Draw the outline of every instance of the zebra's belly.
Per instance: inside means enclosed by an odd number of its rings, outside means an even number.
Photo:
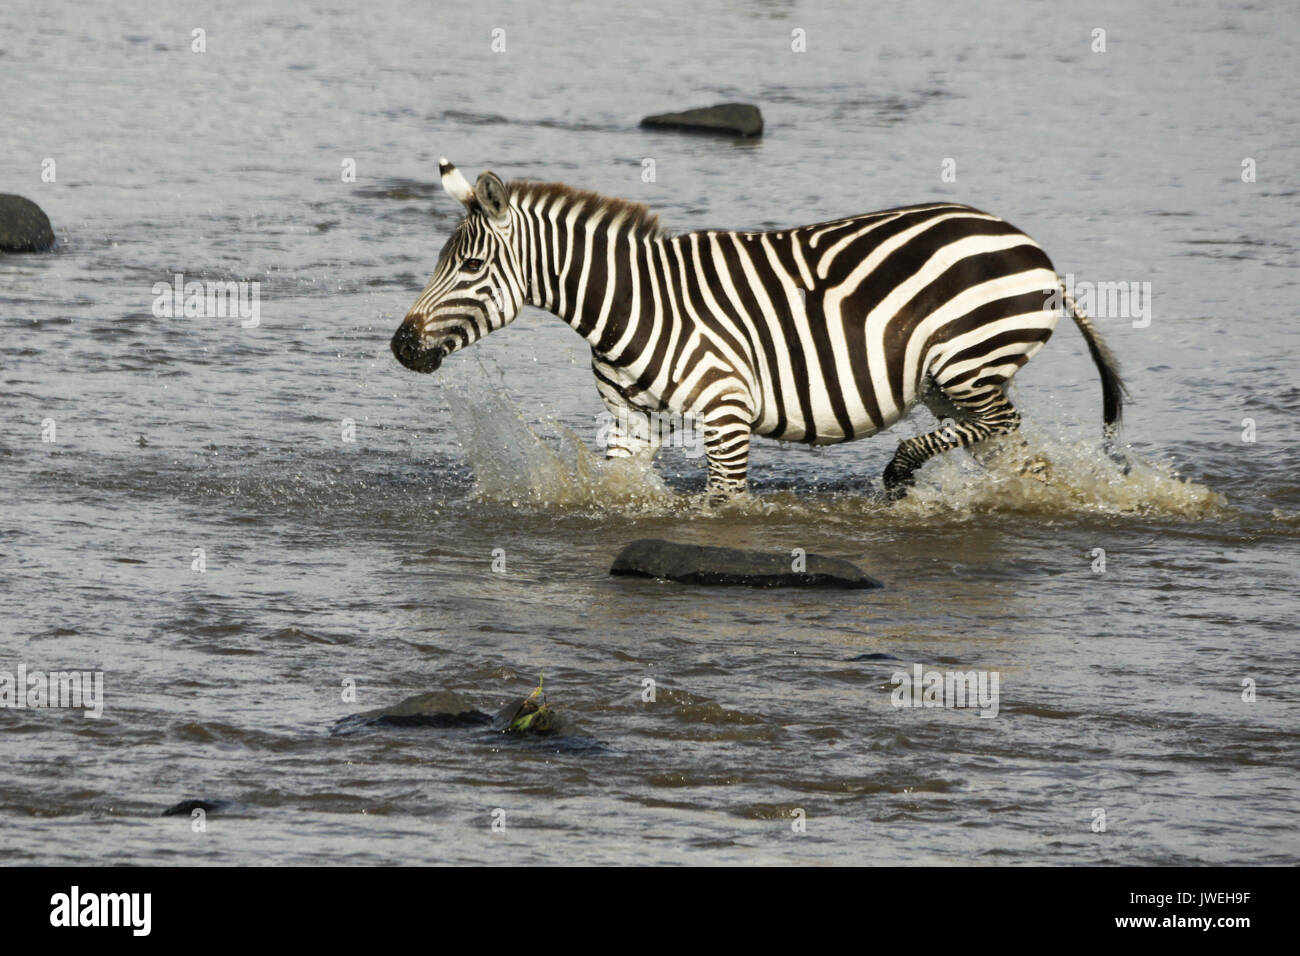
[[[848,442],[872,436],[891,427],[906,416],[917,403],[915,399],[877,421],[866,414],[848,415],[847,428],[831,407],[819,407],[814,401],[810,420],[798,412],[790,413],[783,421],[777,416],[765,410],[755,428],[755,433],[773,439],[815,445],[828,445]]]

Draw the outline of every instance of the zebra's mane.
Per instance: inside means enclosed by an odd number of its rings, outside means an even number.
[[[633,236],[648,238],[660,238],[668,235],[667,231],[659,222],[658,215],[652,212],[644,204],[573,187],[562,183],[525,180],[517,180],[510,183],[511,201],[521,208],[529,208],[556,198],[569,209],[576,206],[590,212],[605,211],[629,224]]]

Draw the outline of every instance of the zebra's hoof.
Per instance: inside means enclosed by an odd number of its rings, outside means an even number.
[[[892,461],[884,472],[882,478],[887,498],[891,501],[896,501],[906,496],[908,490],[915,482],[914,471],[899,466]]]
[[[910,485],[897,485],[892,487],[886,487],[885,492],[885,497],[888,502],[893,503],[897,502],[908,496]]]

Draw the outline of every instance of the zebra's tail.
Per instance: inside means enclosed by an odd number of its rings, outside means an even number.
[[[1108,453],[1117,434],[1127,390],[1122,381],[1118,361],[1097,330],[1066,288],[1061,284],[1065,304],[1084,338],[1091,356],[1098,369],[1101,378],[1103,397],[1103,433]]]

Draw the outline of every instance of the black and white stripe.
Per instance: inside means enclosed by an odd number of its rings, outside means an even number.
[[[472,186],[444,160],[443,185],[470,210],[442,251],[435,274],[393,338],[393,351],[406,366],[432,372],[445,355],[512,321],[524,303],[549,310],[569,323],[591,343],[597,388],[619,423],[608,447],[611,457],[652,451],[659,430],[638,424],[653,414],[685,415],[704,428],[711,493],[727,495],[744,489],[751,435],[817,444],[854,440],[890,427],[920,400],[951,426],[902,442],[884,475],[887,488],[903,490],[920,464],[939,452],[1017,430],[1020,418],[1004,392],[1007,382],[1053,333],[1060,310],[1044,307],[1065,292],[1048,257],[1032,239],[998,217],[953,202],[909,206],[775,232],[701,232],[669,236],[643,206],[551,184],[520,182],[508,186],[487,172]],[[1114,360],[1083,313],[1065,297],[1102,376],[1108,432],[1119,419],[1122,389]]]

